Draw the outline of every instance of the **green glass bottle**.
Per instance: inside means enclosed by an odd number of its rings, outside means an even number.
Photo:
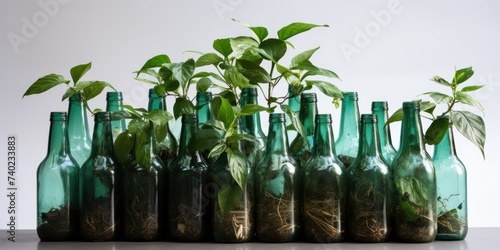
[[[50,119],[51,122],[47,154],[38,167],[37,174],[37,233],[41,241],[58,241],[73,240],[77,238],[78,234],[78,219],[79,166],[74,158],[70,154],[68,137],[67,132],[67,116],[65,112],[52,112]]]
[[[363,114],[361,117],[361,125],[358,155],[347,171],[348,189],[348,231],[353,240],[360,242],[384,242],[389,238],[392,228],[392,201],[393,189],[392,177],[389,167],[383,157],[378,136],[377,120],[377,116],[373,114]]]
[[[216,242],[238,243],[251,241],[254,234],[254,200],[253,169],[247,159],[245,159],[247,164],[247,179],[243,190],[241,189],[232,176],[226,152],[224,152],[213,165],[209,167],[209,174],[211,181],[217,185],[217,195],[214,195],[211,201],[212,232],[213,238]],[[238,192],[239,199],[235,205],[228,211],[222,211],[219,202],[219,192],[232,192],[230,191]],[[234,146],[242,153],[245,152],[243,141],[236,141]],[[241,133],[241,127],[237,125],[238,132]]]
[[[77,92],[69,98],[68,119],[68,135],[70,147],[70,152],[71,154],[78,164],[81,167],[88,158],[90,154],[91,148],[91,137],[89,131],[87,116],[87,111],[83,103],[83,92]]]
[[[290,144],[290,154],[296,161],[299,165],[299,167],[303,167],[311,156],[311,150],[314,145],[314,140],[315,120],[317,112],[317,101],[315,93],[301,93],[301,107],[299,113],[299,118],[304,128],[307,138],[303,138],[299,133]]]
[[[293,93],[293,87],[289,83],[288,88],[288,96],[287,94],[288,100],[288,105],[294,113],[295,112],[298,116],[300,109],[300,105],[301,101],[300,98],[301,96],[297,94],[297,95]],[[288,138],[295,138],[296,134],[298,133],[294,130],[287,130],[287,134]],[[286,115],[286,126],[288,126],[291,124],[291,120]]]
[[[386,162],[389,167],[391,166],[393,160],[397,153],[393,145],[390,130],[390,125],[388,124],[386,125],[388,118],[388,105],[386,101],[373,101],[371,109],[373,114],[377,115],[377,124],[380,144],[382,155]]]
[[[420,106],[418,102],[403,102],[403,119],[401,129],[401,139],[400,148],[392,164],[393,178],[395,186],[394,209],[395,217],[394,230],[394,234],[399,240],[407,242],[429,242],[435,239],[437,231],[437,218],[436,214],[437,210],[436,180],[435,167],[425,150],[421,121],[419,116]]]
[[[463,240],[466,236],[468,231],[467,214],[467,179],[466,168],[456,154],[452,126],[450,126],[442,141],[434,147],[433,161],[436,168],[438,211],[438,230],[436,239],[441,240]],[[448,115],[443,117],[449,119]]]
[[[111,114],[108,112],[99,112],[95,114],[95,122],[93,135],[91,155],[87,161],[82,166],[80,177],[80,235],[83,240],[88,241],[107,241],[116,239],[120,228],[120,210],[123,209],[120,199],[122,175],[114,155],[111,125]]]
[[[167,135],[164,140],[157,144],[157,154],[163,162],[166,167],[168,168],[173,160],[176,156],[178,151],[178,143],[175,137],[172,133],[167,122]],[[148,111],[150,112],[156,110],[167,110],[165,96],[159,96],[153,89],[149,89],[149,96]]]
[[[335,145],[339,158],[346,168],[349,168],[352,162],[356,157],[358,152],[359,134],[359,119],[358,96],[357,92],[347,92],[343,94],[341,113],[341,117],[339,135],[335,143]]]
[[[107,92],[106,99],[106,111],[112,112],[115,111],[123,111],[123,99],[122,92]],[[122,119],[118,120],[113,120],[111,124],[113,133],[113,141],[115,141],[117,136],[126,130],[126,124],[125,119]]]
[[[198,128],[196,114],[185,114],[182,116],[181,141],[178,155],[172,162],[168,170],[168,202],[167,215],[168,229],[170,240],[177,241],[201,241],[209,234],[209,200],[206,196],[205,191],[208,179],[208,166],[206,162],[199,151],[189,151],[188,145]]]
[[[124,201],[124,219],[123,223],[124,233],[125,240],[142,241],[156,240],[165,238],[166,234],[164,230],[166,210],[166,169],[163,163],[156,153],[156,141],[154,131],[153,123],[150,123],[149,135],[146,144],[149,160],[149,166],[144,166],[138,163],[135,154],[132,154],[124,167],[123,199]]]
[[[243,141],[245,153],[245,155],[249,161],[252,167],[261,160],[263,156],[265,151],[265,147],[267,139],[261,128],[260,113],[254,113],[256,114],[245,116],[241,116],[241,129],[243,133],[251,135],[255,137],[259,144],[252,142],[247,141]],[[258,104],[258,95],[257,88],[251,87],[247,87],[242,89],[241,96],[241,108],[248,104]]]
[[[324,243],[337,242],[341,241],[345,236],[347,205],[346,201],[347,183],[346,170],[336,155],[334,143],[334,137],[331,125],[332,122],[330,114],[317,114],[314,137],[314,145],[311,158],[302,169],[303,184],[302,189],[302,222],[303,230],[308,241]]]
[[[289,155],[288,142],[285,126],[285,118],[284,114],[275,113],[270,115],[269,121],[270,123],[265,155],[257,166],[257,171],[255,179],[256,199],[256,235],[261,241],[270,242],[288,242],[295,241],[299,238],[300,216],[300,175],[298,165],[293,158]]]
[[[196,98],[198,123],[200,128],[208,121],[213,119],[213,114],[211,105],[212,97],[212,93],[210,92],[197,92]]]

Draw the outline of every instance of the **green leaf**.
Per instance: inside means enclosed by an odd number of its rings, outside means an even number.
[[[175,80],[173,76],[173,73],[171,69],[166,66],[161,66],[161,67],[158,71],[158,76],[161,77],[164,82],[171,80]]]
[[[277,33],[280,40],[286,40],[296,35],[309,30],[316,27],[330,27],[327,25],[320,25],[305,23],[298,22],[294,22],[280,29]]]
[[[212,148],[212,149],[209,153],[208,157],[209,159],[213,157],[217,157],[224,153],[227,148],[227,145],[224,143],[220,144],[219,144]]]
[[[341,99],[343,96],[342,91],[341,91],[334,85],[328,82],[322,81],[314,81],[306,80],[306,83],[307,85],[316,86],[321,92],[330,97]]]
[[[456,92],[456,100],[464,104],[466,104],[475,107],[481,111],[483,111],[483,107],[482,106],[478,100],[472,96],[466,93],[466,92],[465,92],[460,91]]]
[[[175,80],[168,80],[170,81],[165,81],[164,85],[163,83],[164,89],[164,91],[169,91],[174,92],[178,90],[180,85],[179,81]],[[160,96],[162,96],[161,94]]]
[[[179,81],[180,85],[184,88],[185,88],[187,83],[192,76],[194,72],[195,68],[195,61],[191,58],[183,62],[179,63],[175,63],[165,64],[165,66],[171,70],[175,79]]]
[[[150,167],[150,158],[151,160],[150,153],[148,146],[147,148],[148,136],[146,132],[142,130],[135,134],[135,138],[134,151],[137,163],[142,167],[148,171],[149,171]]]
[[[301,80],[304,80],[306,77],[315,75],[324,76],[326,77],[340,79],[336,73],[327,69],[319,68],[315,68],[317,69],[312,69],[307,71],[302,77]]]
[[[90,63],[78,65],[70,69],[70,73],[72,77],[73,81],[73,82],[75,85],[86,72],[91,69],[91,62],[88,62]]]
[[[268,32],[267,28],[258,26],[258,27],[250,25],[240,21],[233,18],[232,19],[232,20],[242,25],[247,27],[254,32],[254,33],[259,39],[259,41],[261,41],[267,37],[268,33]]]
[[[244,140],[242,141],[246,141],[258,143],[258,140],[254,136],[247,134],[232,134],[226,138],[226,142],[229,144],[239,141]]]
[[[314,53],[320,48],[318,47],[313,49],[305,51],[299,54],[292,58],[290,67],[293,67],[309,62],[309,65],[310,64],[309,60]]]
[[[449,118],[447,117],[441,117],[434,120],[426,131],[425,136],[425,140],[427,144],[431,145],[435,145],[441,142],[449,127]]]
[[[224,128],[229,129],[235,120],[236,116],[233,110],[233,109],[232,105],[223,97],[219,96],[214,98],[212,102],[212,106],[214,113],[215,118],[220,121],[224,123]]]
[[[401,209],[403,213],[401,215],[405,216],[402,218],[401,219],[408,221],[414,221],[420,218],[421,217],[417,212],[413,206],[407,201],[400,201],[400,209]]]
[[[196,67],[200,67],[208,65],[212,65],[216,66],[220,63],[223,62],[223,59],[216,54],[214,53],[207,53],[201,56],[200,56],[196,62]]]
[[[139,119],[133,119],[129,122],[128,127],[128,131],[132,134],[136,134],[144,130],[146,124],[143,120]]]
[[[64,94],[63,93],[62,101],[63,101],[68,98],[69,98],[75,94],[76,93],[78,92],[73,88],[68,88]]]
[[[141,78],[134,78],[135,80],[149,84],[153,84],[154,85],[158,84],[158,82],[152,80]]]
[[[386,121],[386,125],[395,122],[402,121],[403,119],[404,113],[402,108],[400,108],[397,110],[389,117],[387,123]]]
[[[486,85],[470,85],[472,86],[467,86],[461,89],[461,92],[470,92],[480,89]]]
[[[67,84],[71,81],[64,79],[64,77],[63,76],[55,74],[50,74],[40,78],[31,85],[24,94],[23,97],[29,95],[42,93],[58,85],[63,84]]]
[[[213,44],[213,48],[220,53],[226,58],[233,52],[233,50],[231,46],[230,39],[228,38],[224,39],[218,39],[214,40]]]
[[[210,87],[212,87],[214,84],[211,79],[207,77],[203,77],[197,82],[196,87],[197,92],[207,92]]]
[[[82,82],[78,82],[75,86],[76,88],[83,91],[85,98],[87,101],[92,99],[100,94],[104,89],[104,88],[109,87],[116,91],[116,89],[110,84],[106,82],[102,81],[80,81]]]
[[[226,153],[227,153],[229,168],[230,166],[230,171],[233,178],[235,180],[242,190],[244,190],[246,183],[248,172],[248,162],[245,156],[242,152],[237,149],[227,148]]]
[[[259,83],[269,83],[272,81],[271,77],[267,71],[257,64],[253,62],[245,60],[237,60],[236,62],[236,66],[239,72],[245,76],[249,81]]]
[[[232,66],[229,66],[224,72],[224,79],[225,79],[228,86],[233,87],[239,86],[240,87],[246,87],[251,86],[247,79],[238,71],[236,67]]]
[[[156,142],[161,142],[167,137],[168,133],[168,130],[166,122],[165,124],[154,124],[154,128],[155,138]]]
[[[120,134],[117,137],[114,143],[114,153],[117,160],[121,166],[124,166],[134,145],[134,136],[130,133],[127,131],[125,131]]]
[[[239,36],[241,37],[232,38],[230,39],[231,49],[232,47],[234,57],[237,59],[241,58],[249,48],[258,48],[259,46],[258,42],[254,39],[251,37]]]
[[[460,133],[479,148],[484,158],[485,156],[484,152],[485,138],[486,137],[485,132],[485,125],[483,120],[480,116],[476,115],[471,112],[467,111],[453,111],[452,116],[452,122]]]
[[[155,56],[148,60],[137,73],[136,77],[140,76],[139,75],[139,74],[148,69],[160,67],[164,64],[171,63],[170,58],[165,54],[162,54]]]
[[[466,68],[460,69],[455,72],[455,77],[454,75],[453,83],[458,85],[458,84],[462,83],[470,78],[474,74],[474,70],[473,72],[472,67],[470,67]]]
[[[220,96],[226,99],[231,105],[236,106],[237,104],[236,97],[234,93],[232,91],[228,90],[225,90],[221,92],[220,91],[219,96]]]
[[[259,112],[266,111],[270,112],[274,111],[275,107],[269,108],[255,104],[246,104],[246,105],[242,107],[241,111],[236,114],[239,116],[241,116],[252,115]]]
[[[287,50],[287,46],[286,43],[281,40],[272,38],[265,40],[259,45],[259,48],[263,49],[266,53],[268,55],[276,62],[280,60],[285,54]]]
[[[438,92],[427,92],[422,95],[428,95],[432,98],[433,98],[435,102],[439,104],[442,103],[448,103],[452,101],[453,99],[454,98],[446,94]]]
[[[432,115],[434,110],[436,106],[436,104],[428,101],[419,101],[420,107],[420,111],[428,113]]]
[[[237,206],[241,198],[241,194],[242,194],[241,190],[238,186],[229,184],[226,184],[220,188],[218,192],[218,204],[222,214],[225,214]]]
[[[295,129],[302,138],[307,138],[307,136],[304,128],[302,123],[300,121],[298,114],[291,109],[288,105],[282,105],[280,106],[284,113],[287,114],[290,119],[291,123],[295,128]]]
[[[434,77],[430,79],[430,80],[445,86],[450,87],[451,85],[450,83],[441,77],[439,76],[434,76]]]
[[[155,110],[147,113],[145,116],[146,119],[148,119],[156,125],[164,125],[170,120],[173,118],[166,110],[164,110],[158,109],[160,110]]]
[[[213,148],[221,142],[223,138],[220,132],[214,129],[210,128],[203,128],[198,130],[196,134],[194,135],[189,144],[189,149],[191,152],[198,151],[202,151]]]
[[[211,72],[199,72],[192,76],[193,79],[196,78],[210,77],[210,76],[217,80],[221,82],[224,82],[224,79],[219,75],[215,73]]]
[[[224,131],[225,129],[224,123],[218,120],[212,119],[213,120],[209,120],[203,124],[205,125],[203,126],[209,126],[219,130]]]
[[[191,101],[187,99],[182,97],[177,97],[173,107],[174,115],[175,119],[179,118],[180,117],[184,114],[194,114],[196,111],[196,109],[194,105]]]

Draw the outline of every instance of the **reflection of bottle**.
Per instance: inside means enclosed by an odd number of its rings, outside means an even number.
[[[438,231],[436,239],[441,240],[461,240],[465,238],[468,230],[467,219],[467,183],[466,168],[456,154],[452,126],[450,126],[447,132],[444,136],[441,142],[434,147],[433,161],[435,165],[436,169],[438,200]],[[446,115],[444,118],[449,119]]]
[[[395,195],[394,199],[395,211],[394,235],[402,241],[411,242],[429,242],[435,239],[437,231],[437,218],[436,214],[437,208],[436,204],[437,200],[436,193],[436,178],[434,165],[425,150],[423,138],[422,127],[419,112],[419,102],[403,102],[403,111],[404,114],[401,129],[401,139],[400,148],[393,162],[392,168],[395,187]]]
[[[348,230],[350,235],[355,241],[366,242],[382,242],[387,240],[390,234],[392,226],[392,177],[387,164],[383,158],[378,137],[377,122],[377,116],[372,114],[363,114],[361,117],[361,125],[359,147],[359,151],[357,157],[353,162],[347,171],[348,175],[348,220]]]
[[[198,128],[196,114],[185,114],[182,116],[181,141],[178,155],[172,162],[169,168],[168,177],[168,192],[167,225],[170,239],[176,241],[198,241],[202,240],[208,235],[209,223],[209,201],[205,194],[208,175],[207,174],[208,166],[206,162],[199,151],[191,151],[187,148],[191,140]]]
[[[388,118],[388,109],[387,102],[383,101],[373,101],[372,104],[372,113],[377,116],[377,124],[380,142],[381,151],[384,159],[390,168],[390,166],[394,158],[397,153],[393,146],[390,132],[390,128],[389,124],[386,125]]]
[[[302,93],[301,96],[301,107],[299,113],[300,122],[302,123],[307,138],[303,138],[299,133],[290,144],[290,154],[292,155],[299,165],[299,167],[303,167],[311,156],[311,150],[314,144],[313,136],[314,138],[315,120],[317,112],[317,101],[315,93]]]
[[[169,167],[172,160],[176,157],[178,148],[178,144],[176,139],[169,128],[169,124],[167,122],[166,127],[167,131],[167,135],[164,140],[157,144],[157,154],[163,162],[166,167]],[[165,96],[159,96],[153,89],[149,89],[149,96],[148,111],[150,112],[156,110],[167,110]]]
[[[256,235],[261,241],[272,242],[290,242],[298,239],[300,223],[299,205],[300,175],[298,166],[294,159],[289,155],[288,142],[285,126],[285,115],[275,113],[270,115],[269,123],[270,121],[266,151],[264,157],[257,166],[256,181]]]
[[[116,111],[122,111],[123,109],[122,104],[123,106],[123,101],[122,92],[107,92],[106,101],[107,101],[106,110],[107,111],[111,112]],[[119,119],[121,120],[113,120],[111,123],[113,134],[113,141],[115,141],[118,135],[126,130],[126,124],[124,119]]]
[[[68,121],[68,135],[70,147],[70,152],[71,154],[78,164],[81,167],[88,158],[90,154],[91,148],[91,137],[89,131],[87,116],[87,111],[83,103],[83,93],[78,92],[69,98]]]
[[[241,122],[240,126],[243,133],[248,134],[253,136],[258,140],[258,144],[248,141],[243,141],[245,153],[245,155],[249,161],[252,167],[261,160],[264,153],[265,152],[266,138],[261,128],[260,113],[254,113],[256,114],[245,116],[240,117]],[[257,88],[249,87],[242,89],[241,96],[241,108],[248,104],[258,104],[257,99]]]
[[[72,240],[77,238],[78,234],[78,217],[79,167],[77,163],[70,154],[66,123],[67,117],[65,112],[51,112],[51,122],[47,155],[38,167],[37,176],[37,233],[41,241],[57,241]]]
[[[120,225],[120,216],[119,212],[122,207],[120,202],[121,174],[121,168],[118,167],[117,162],[114,157],[112,133],[111,128],[111,116],[109,112],[99,112],[95,114],[95,123],[93,135],[91,155],[87,161],[83,164],[80,176],[80,234],[82,239],[88,241],[104,241],[116,239]]]
[[[331,115],[327,114],[317,114],[314,136],[314,145],[311,158],[302,169],[303,173],[302,212],[302,224],[304,232],[308,241],[319,242],[339,242],[344,238],[346,222],[346,190],[347,186],[346,171],[343,165],[336,156],[335,149],[333,132],[331,126]]]
[[[335,145],[337,152],[339,158],[346,168],[348,168],[357,155],[358,150],[359,136],[359,119],[358,96],[357,92],[347,92],[343,94],[341,113],[341,120],[340,125],[339,136],[336,141]]]

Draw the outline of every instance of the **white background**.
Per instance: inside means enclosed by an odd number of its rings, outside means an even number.
[[[468,169],[469,221],[472,227],[499,227],[500,223],[497,208],[500,204],[498,197],[500,169],[497,162],[500,145],[499,129],[495,124],[500,122],[500,114],[495,108],[499,106],[500,80],[499,66],[500,50],[500,2],[487,0],[466,1],[462,0],[432,1],[390,0],[364,1],[267,1],[261,0],[159,1],[46,0],[32,1],[2,0],[0,4],[0,105],[3,111],[0,126],[0,184],[0,208],[0,228],[6,228],[7,220],[6,184],[7,166],[7,136],[15,133],[18,137],[18,156],[17,183],[19,187],[17,209],[18,229],[36,228],[36,168],[46,153],[50,111],[66,111],[68,103],[59,101],[65,89],[61,86],[45,94],[21,98],[26,89],[38,78],[49,73],[61,74],[70,79],[69,70],[72,66],[93,61],[93,68],[83,79],[108,81],[124,93],[125,103],[145,107],[147,103],[147,85],[134,80],[132,72],[139,69],[147,59],[158,54],[167,53],[173,61],[182,61],[198,55],[182,52],[189,50],[210,52],[213,39],[245,35],[252,35],[249,30],[230,20],[235,18],[253,25],[269,27],[271,37],[283,26],[295,21],[330,25],[330,28],[319,28],[291,39],[296,49],[289,49],[292,55],[320,46],[320,50],[313,57],[314,64],[336,71],[343,81],[334,81],[342,90],[359,91],[361,113],[369,113],[372,100],[388,100],[391,112],[400,107],[402,102],[416,98],[418,94],[433,90],[447,91],[428,79],[436,74],[450,80],[455,68],[472,66],[476,73],[468,83],[488,85],[475,95],[484,105],[487,131],[486,161],[475,146],[456,133],[457,152]],[[319,113],[333,113],[335,134],[338,130],[340,110],[335,110],[327,98],[320,98]],[[392,129],[393,144],[399,145],[399,124],[393,124]],[[105,103],[103,94],[90,106],[104,108]],[[262,115],[263,129],[267,131],[267,116]],[[342,50],[350,46],[351,54]],[[12,41],[17,36],[17,43]]]

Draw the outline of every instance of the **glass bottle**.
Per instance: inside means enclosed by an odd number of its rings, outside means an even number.
[[[165,219],[166,182],[166,169],[163,163],[156,153],[156,141],[154,131],[153,123],[150,123],[150,128],[148,132],[148,139],[145,146],[147,149],[149,159],[149,165],[145,166],[138,163],[136,156],[133,153],[124,167],[124,182],[123,186],[124,216],[123,226],[124,230],[124,236],[125,240],[142,241],[155,240],[163,238],[166,234],[163,229],[165,224],[164,217]]]
[[[288,105],[291,109],[294,112],[298,115],[300,110],[300,106],[301,100],[300,101],[301,96],[299,95],[295,95],[293,92],[293,87],[289,83],[288,88]],[[298,133],[294,130],[287,130],[287,134],[288,138],[295,138],[296,134]],[[286,126],[289,126],[291,123],[291,121],[287,115],[286,117]]]
[[[336,150],[337,150],[339,159],[343,164],[348,169],[352,162],[356,157],[358,152],[359,134],[359,119],[358,96],[357,92],[344,92],[343,95],[341,111],[341,117],[339,135],[335,143]]]
[[[178,143],[175,137],[172,133],[169,127],[169,125],[167,122],[167,135],[163,141],[157,143],[157,154],[163,162],[166,167],[168,168],[173,160],[176,156],[178,151]],[[148,111],[150,112],[156,110],[167,110],[165,96],[159,96],[153,89],[149,89],[149,96]]]
[[[403,102],[403,119],[401,129],[401,139],[400,148],[393,162],[392,168],[395,187],[394,208],[395,217],[394,230],[394,234],[399,240],[409,242],[429,242],[435,239],[437,231],[437,218],[436,214],[437,210],[436,180],[435,167],[425,150],[421,121],[419,114],[420,106],[418,102]]]
[[[388,106],[386,101],[374,101],[371,108],[372,110],[372,114],[375,114],[377,117],[377,123],[381,152],[384,159],[389,167],[391,166],[393,160],[397,153],[394,147],[393,147],[390,130],[390,125],[388,124],[386,125],[388,118]]]
[[[91,137],[89,131],[87,116],[87,111],[83,103],[83,92],[77,92],[69,98],[68,119],[68,134],[70,149],[71,154],[78,164],[81,167],[88,158],[90,154],[91,148]]]
[[[347,171],[348,189],[348,228],[349,234],[355,241],[362,242],[383,242],[387,240],[390,235],[392,228],[392,189],[393,185],[392,181],[392,177],[389,167],[383,157],[378,136],[377,119],[377,115],[371,114],[363,114],[361,117],[361,125],[359,147],[359,151],[357,157],[353,162]]]
[[[290,154],[296,161],[299,165],[299,167],[303,167],[311,156],[311,150],[314,145],[314,140],[315,120],[317,112],[317,101],[315,93],[301,93],[301,105],[299,113],[299,118],[304,128],[307,138],[303,138],[300,134],[297,134],[295,138],[290,145]]]
[[[240,197],[238,201],[230,211],[222,212],[219,203],[219,193],[213,196],[211,201],[212,225],[212,233],[213,237],[216,242],[223,242],[234,243],[247,242],[252,240],[254,232],[254,199],[253,170],[249,161],[245,158],[247,165],[247,179],[243,190],[241,189],[232,176],[226,152],[225,151],[209,169],[209,173],[212,182],[216,184],[218,188],[218,192],[224,192],[236,190],[238,196]],[[243,141],[234,142],[237,149],[242,153],[245,151]],[[241,127],[237,126],[238,133],[241,133]]]
[[[122,176],[114,155],[111,125],[111,114],[108,112],[99,112],[95,114],[95,121],[91,154],[88,160],[83,164],[80,176],[80,235],[83,240],[88,241],[106,241],[116,239],[120,228],[120,210],[122,209],[120,201],[120,192]]]
[[[78,210],[79,166],[70,153],[67,129],[67,116],[65,112],[52,112],[50,119],[51,122],[47,154],[38,167],[37,174],[37,233],[41,241],[63,241],[76,239],[78,235]]]
[[[303,230],[308,241],[324,243],[339,242],[344,238],[345,234],[347,208],[346,197],[347,187],[346,170],[336,155],[334,143],[334,137],[331,125],[332,122],[330,114],[317,114],[314,137],[314,145],[311,158],[302,169],[303,178],[302,195],[302,222]]]
[[[198,123],[200,128],[208,121],[213,119],[213,114],[211,105],[212,97],[212,93],[210,92],[197,92],[196,98]]]
[[[115,111],[122,111],[123,109],[122,104],[123,106],[123,99],[122,92],[107,92],[106,99],[106,111],[112,112]],[[113,134],[113,141],[115,141],[117,136],[126,130],[126,124],[125,119],[122,119],[118,120],[113,120],[111,123]]]
[[[436,239],[441,240],[461,240],[466,237],[468,229],[467,220],[467,181],[466,168],[456,154],[454,142],[453,129],[451,125],[440,143],[434,147],[433,161],[436,168],[438,212],[437,223],[438,221],[438,230]],[[448,115],[443,117],[449,119]]]
[[[265,147],[267,139],[261,128],[260,113],[254,113],[256,114],[245,116],[241,116],[241,129],[243,133],[248,134],[253,136],[258,140],[258,144],[251,142],[247,141],[243,141],[245,153],[245,155],[249,161],[252,167],[261,160],[263,155],[265,151]],[[257,88],[251,87],[247,87],[242,89],[241,96],[241,108],[248,104],[258,104],[257,100],[258,96]]]
[[[270,114],[270,123],[265,155],[257,166],[257,171],[255,180],[256,194],[255,192],[256,204],[256,235],[261,241],[270,242],[289,242],[297,240],[299,236],[300,218],[300,176],[298,165],[293,158],[289,155],[288,142],[285,126],[285,118],[284,114],[278,113]]]
[[[198,130],[197,119],[195,114],[186,114],[182,115],[181,142],[178,155],[172,162],[168,170],[168,202],[167,215],[169,238],[174,241],[199,241],[205,239],[209,232],[209,200],[206,192],[208,176],[208,166],[206,162],[199,151],[189,151],[188,146],[191,139]]]

